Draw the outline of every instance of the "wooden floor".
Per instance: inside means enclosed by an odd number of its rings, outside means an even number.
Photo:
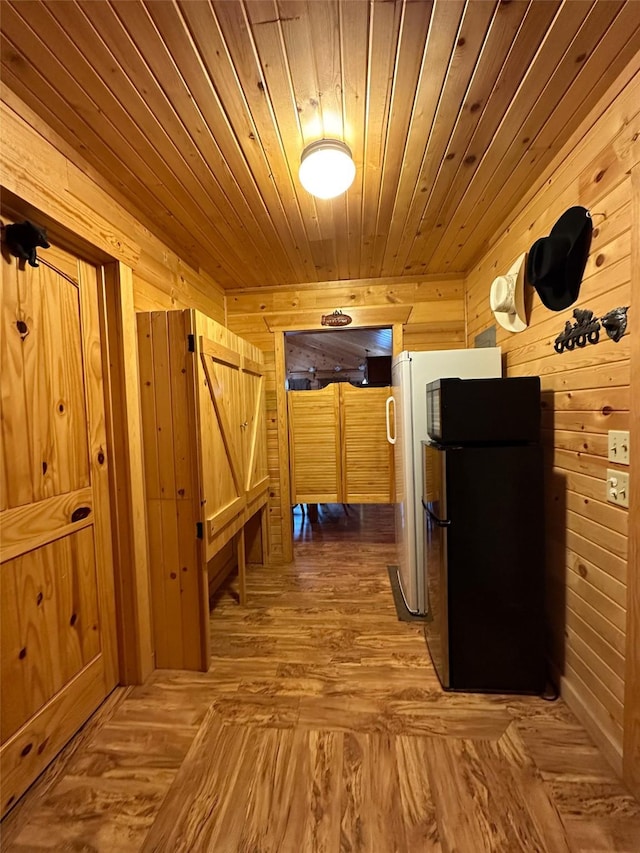
[[[207,851],[261,853],[445,851],[467,853],[490,851],[640,851],[640,805],[626,792],[565,704],[537,698],[443,694],[432,671],[420,625],[397,621],[385,566],[393,560],[392,518],[387,508],[322,507],[316,525],[296,514],[296,561],[291,567],[251,569],[248,607],[239,608],[232,587],[220,594],[211,619],[213,657],[209,674],[158,672],[142,687],[118,690],[5,820],[3,851]]]

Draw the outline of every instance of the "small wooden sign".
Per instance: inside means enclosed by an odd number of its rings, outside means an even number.
[[[326,315],[322,315],[321,321],[321,325],[333,327],[341,327],[349,325],[352,321],[352,317],[346,314],[343,314],[341,310],[337,309],[332,314]]]

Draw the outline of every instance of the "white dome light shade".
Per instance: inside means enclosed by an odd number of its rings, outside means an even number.
[[[328,199],[339,195],[347,190],[354,180],[356,169],[349,147],[343,142],[336,140],[320,140],[307,146],[302,153],[299,175],[303,187],[310,193],[319,198]]]

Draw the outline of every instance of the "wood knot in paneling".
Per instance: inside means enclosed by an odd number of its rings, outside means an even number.
[[[75,523],[87,517],[91,513],[91,508],[86,506],[82,506],[75,509],[71,516],[71,522]]]

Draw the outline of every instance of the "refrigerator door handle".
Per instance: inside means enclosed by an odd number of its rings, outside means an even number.
[[[423,507],[428,514],[431,520],[438,526],[443,527],[447,527],[451,525],[451,520],[443,520],[438,518],[429,508],[423,498],[422,501]]]
[[[393,401],[394,405],[394,416],[395,414],[395,401],[393,396],[389,396],[386,400],[386,427],[387,439],[390,444],[394,445],[396,442],[396,436],[391,437],[390,430],[390,405]]]

